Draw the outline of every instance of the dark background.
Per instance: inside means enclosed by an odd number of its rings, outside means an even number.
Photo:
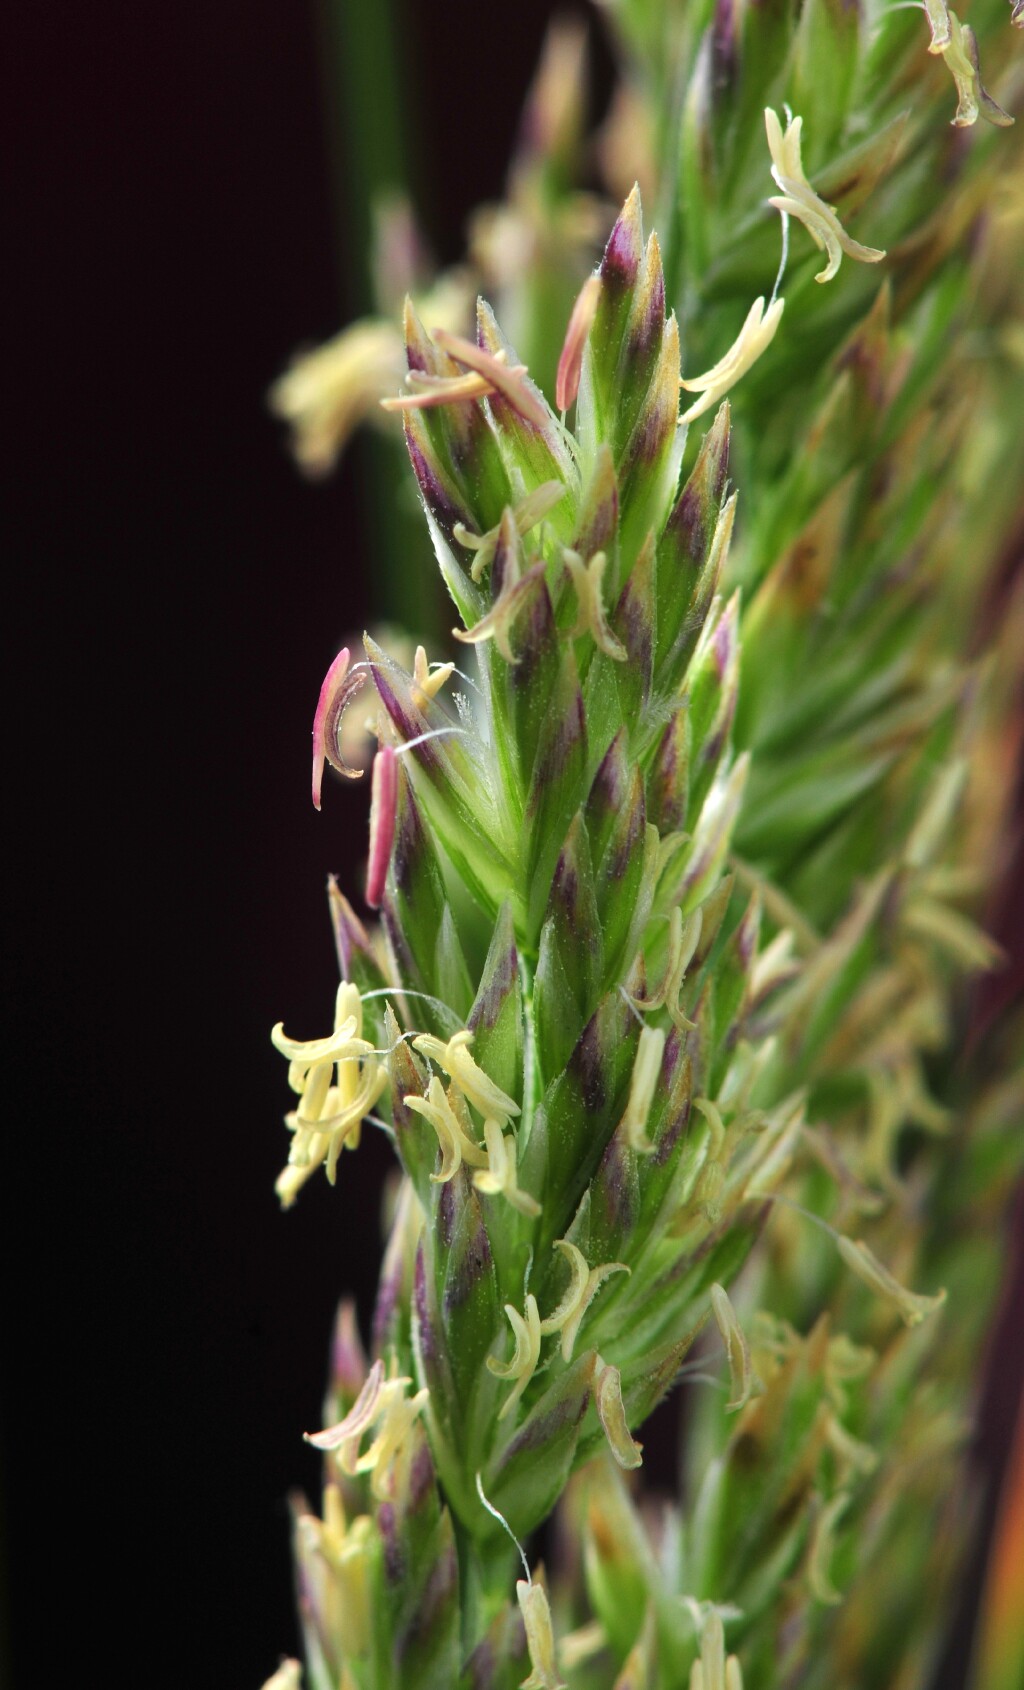
[[[7,65],[8,316],[6,465],[13,497],[5,592],[6,891],[13,918],[5,981],[7,1104],[3,1181],[4,1550],[8,1588],[0,1676],[26,1686],[90,1677],[111,1686],[256,1688],[297,1640],[291,1608],[286,1492],[316,1484],[317,1464],[299,1434],[319,1424],[324,1357],[338,1291],[354,1288],[366,1317],[379,1259],[377,1193],[387,1158],[371,1132],[332,1193],[321,1179],[282,1217],[271,1189],[286,1152],[284,1064],[268,1044],[274,1020],[307,1037],[326,1030],[337,975],[321,886],[329,869],[352,885],[365,840],[366,791],[332,785],[321,817],[309,806],[309,727],[319,681],[342,636],[366,619],[373,539],[358,501],[365,454],[316,489],[302,483],[264,406],[265,389],[299,343],[324,339],[356,308],[355,209],[338,196],[312,0],[179,0],[175,7],[36,4],[20,8]],[[403,53],[428,232],[442,261],[457,257],[467,209],[498,194],[549,6],[527,0],[508,29],[470,0],[409,6]]]
[[[315,1487],[318,1463],[300,1437],[319,1423],[326,1351],[337,1295],[350,1286],[368,1312],[379,1258],[378,1188],[387,1157],[371,1131],[333,1193],[321,1179],[283,1216],[272,1187],[287,1152],[285,1066],[267,1037],[278,1018],[302,1037],[328,1030],[337,973],[322,886],[330,869],[353,885],[365,845],[367,793],[332,782],[320,817],[309,804],[309,730],[320,679],[342,636],[366,621],[372,548],[358,500],[364,456],[321,487],[299,479],[264,392],[298,345],[326,338],[357,308],[347,203],[337,194],[313,0],[178,0],[174,6],[56,5],[21,7],[7,69],[8,318],[6,460],[15,515],[8,533],[4,739],[13,760],[5,822],[13,929],[5,973],[8,1097],[4,1150],[4,1461],[10,1633],[0,1674],[28,1687],[93,1673],[107,1685],[258,1687],[296,1640],[285,1497],[295,1483]],[[457,257],[468,207],[499,192],[548,8],[530,0],[502,40],[468,0],[407,8],[410,97],[422,112],[420,176],[431,183],[428,230],[441,260]],[[436,572],[424,533],[422,567]]]

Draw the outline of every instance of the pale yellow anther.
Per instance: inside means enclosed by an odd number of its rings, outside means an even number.
[[[287,1037],[280,1022],[271,1032],[272,1043],[289,1059],[289,1084],[300,1096],[298,1107],[284,1118],[293,1137],[288,1164],[274,1185],[283,1207],[290,1207],[302,1186],[323,1162],[330,1182],[335,1183],[338,1158],[345,1145],[358,1145],[361,1122],[377,1102],[388,1081],[384,1065],[373,1059],[374,1046],[362,1037],[362,1002],[357,988],[343,980],[336,995],[334,1032],[323,1040],[297,1041]]]
[[[304,1090],[303,1077],[317,1063],[340,1061],[350,1055],[353,1044],[358,1044],[362,1020],[361,996],[355,986],[343,981],[337,989],[333,1032],[324,1038],[310,1041],[299,1041],[288,1038],[284,1032],[283,1023],[276,1024],[271,1033],[272,1044],[290,1061],[289,1082],[296,1091]]]
[[[446,376],[413,370],[404,377],[409,392],[396,396],[390,396],[380,400],[381,408],[387,411],[430,408],[449,403],[486,397],[498,391],[495,382],[488,375],[471,371],[459,376]],[[494,357],[494,364],[505,366],[510,377],[520,378],[526,374],[526,365],[507,366],[507,354],[500,350]]]
[[[526,1296],[523,1316],[510,1304],[505,1304],[505,1312],[511,1324],[515,1342],[514,1354],[508,1363],[500,1363],[493,1357],[487,1357],[487,1368],[498,1378],[515,1381],[514,1388],[498,1413],[498,1420],[504,1419],[512,1410],[529,1384],[539,1359],[541,1340],[541,1330],[539,1312],[535,1296],[531,1293]]]
[[[998,127],[1010,127],[1015,121],[987,92],[981,82],[978,50],[975,35],[969,25],[962,25],[954,11],[948,11],[950,39],[943,49],[944,60],[954,80],[958,96],[957,112],[951,121],[953,126],[964,127],[973,125],[980,114]]]
[[[416,646],[413,674],[413,700],[421,711],[425,709],[428,702],[434,699],[450,678],[454,671],[455,665],[450,662],[436,665],[431,672],[424,647]]]
[[[517,1181],[516,1142],[514,1135],[504,1136],[499,1123],[492,1118],[484,1122],[484,1135],[488,1159],[488,1169],[473,1174],[473,1184],[488,1195],[503,1195],[509,1203],[521,1213],[532,1218],[540,1214],[541,1206],[536,1199],[519,1189]]]
[[[633,1005],[640,1010],[650,1010],[665,1007],[674,1026],[680,1031],[692,1031],[694,1023],[682,1013],[679,1000],[686,973],[698,945],[702,928],[702,910],[698,908],[684,923],[681,905],[672,910],[669,927],[669,947],[664,976],[656,992],[645,998],[632,998]]]
[[[589,632],[600,650],[615,662],[627,661],[628,652],[608,626],[601,591],[601,584],[607,561],[604,551],[597,552],[585,564],[579,554],[569,548],[564,548],[562,554],[564,562],[571,576],[578,603],[578,615],[575,624],[567,631],[570,638]]]
[[[380,400],[381,409],[390,412],[412,409],[426,409],[454,402],[475,399],[487,396],[495,391],[493,385],[483,376],[471,373],[456,377],[433,376],[411,371],[405,378],[409,391],[399,395],[389,396]]]
[[[727,1292],[719,1283],[711,1286],[711,1302],[713,1314],[725,1347],[730,1370],[732,1399],[726,1405],[727,1411],[735,1412],[743,1408],[760,1385],[753,1370],[749,1345]]]
[[[301,1515],[296,1522],[296,1548],[305,1579],[322,1586],[322,1578],[312,1559],[326,1564],[327,1582],[322,1592],[326,1609],[330,1612],[334,1631],[346,1653],[359,1655],[364,1652],[369,1634],[370,1620],[368,1581],[368,1554],[373,1534],[372,1521],[368,1515],[359,1515],[348,1525],[339,1487],[329,1483],[324,1490],[324,1519],[320,1520],[311,1515]]]
[[[270,408],[292,427],[294,452],[302,469],[317,477],[329,471],[357,425],[372,412],[376,404],[400,381],[405,360],[401,336],[392,323],[367,319],[355,323],[321,347],[296,359],[288,371],[277,380],[269,395]]]
[[[938,1309],[946,1300],[945,1289],[932,1296],[914,1293],[905,1288],[878,1259],[864,1242],[839,1237],[838,1249],[845,1263],[864,1284],[878,1295],[894,1302],[907,1326],[916,1326]]]
[[[646,1137],[646,1125],[660,1077],[665,1038],[664,1030],[645,1027],[641,1031],[634,1063],[626,1109],[619,1125],[630,1147],[639,1154],[652,1154],[656,1146]]]
[[[393,1375],[385,1380],[383,1364],[379,1359],[371,1370],[360,1394],[348,1415],[338,1424],[319,1433],[305,1435],[306,1441],[322,1451],[333,1453],[342,1471],[348,1474],[371,1472],[374,1495],[384,1495],[389,1467],[430,1395],[425,1387],[409,1399],[405,1389],[413,1382],[409,1377]],[[378,1428],[373,1443],[363,1455],[358,1454],[364,1434],[373,1427]],[[344,1528],[343,1511],[339,1523]]]
[[[687,424],[717,405],[761,356],[773,339],[784,309],[784,299],[778,298],[765,310],[764,296],[759,296],[752,305],[738,337],[719,362],[698,378],[680,379],[680,386],[703,395],[680,418],[680,423]]]
[[[429,1398],[429,1391],[425,1386],[411,1398],[405,1397],[405,1386],[409,1380],[396,1381],[394,1390],[390,1381],[384,1388],[388,1396],[384,1403],[378,1432],[372,1444],[356,1463],[356,1472],[371,1472],[371,1487],[375,1496],[382,1497],[387,1494],[387,1475],[391,1465],[406,1440],[413,1425]]]
[[[446,1042],[426,1033],[413,1040],[414,1048],[440,1066],[467,1100],[482,1116],[494,1119],[501,1125],[520,1114],[520,1106],[499,1088],[476,1062],[468,1048],[474,1038],[471,1031],[462,1028]]]
[[[315,1434],[305,1434],[305,1440],[324,1452],[334,1452],[343,1471],[354,1474],[360,1441],[363,1435],[374,1423],[382,1408],[382,1394],[386,1387],[384,1363],[379,1358],[372,1366],[353,1406],[342,1420],[333,1426]],[[408,1378],[397,1381],[401,1386],[412,1382]]]
[[[503,350],[493,353],[462,337],[439,327],[433,334],[434,341],[457,362],[488,380],[491,386],[520,414],[541,430],[546,429],[550,421],[550,415],[541,397],[527,381],[525,366],[508,367]]]
[[[532,1580],[517,1580],[516,1593],[524,1624],[531,1667],[530,1676],[522,1682],[521,1690],[568,1690],[556,1664],[555,1644],[550,1609],[546,1593],[541,1585]]]
[[[564,1362],[570,1362],[581,1323],[598,1290],[607,1278],[620,1272],[631,1273],[630,1267],[620,1262],[608,1262],[590,1268],[581,1250],[569,1240],[556,1240],[553,1247],[565,1256],[569,1264],[572,1278],[566,1292],[554,1312],[540,1323],[540,1332],[546,1336],[561,1331],[561,1351]]]
[[[701,1629],[701,1652],[699,1660],[695,1661],[691,1669],[690,1690],[743,1690],[741,1669],[737,1657],[725,1655],[724,1630],[721,1616],[714,1607],[709,1607]]]
[[[596,1410],[613,1456],[619,1466],[626,1470],[634,1469],[642,1465],[642,1446],[633,1440],[630,1434],[621,1389],[621,1376],[618,1369],[606,1363],[598,1355],[593,1379],[593,1393]]]
[[[765,112],[766,131],[772,160],[771,173],[783,196],[770,198],[769,203],[784,214],[793,216],[803,223],[817,246],[826,252],[828,263],[814,278],[821,283],[831,280],[838,271],[843,253],[861,262],[876,263],[886,256],[884,251],[863,246],[847,235],[835,210],[816,194],[804,173],[801,154],[802,117],[788,117],[785,134],[775,111],[768,107]]]
[[[464,1162],[471,1167],[486,1167],[489,1158],[467,1133],[465,1124],[456,1111],[439,1078],[435,1075],[431,1079],[426,1097],[407,1095],[403,1100],[406,1107],[423,1116],[435,1130],[442,1154],[441,1172],[430,1176],[435,1183],[448,1183]]]
[[[519,535],[523,536],[539,523],[565,496],[567,490],[563,482],[552,480],[539,485],[512,508],[512,517]],[[463,546],[476,554],[470,571],[472,579],[478,582],[494,555],[500,535],[500,523],[483,534],[476,534],[460,523],[455,523],[453,530],[454,538]]]

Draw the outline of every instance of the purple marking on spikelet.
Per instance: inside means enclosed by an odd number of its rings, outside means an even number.
[[[705,437],[692,472],[669,518],[666,528],[666,539],[674,542],[677,550],[687,553],[697,563],[702,562],[707,553],[718,517],[728,472],[730,434],[728,401],[723,401],[712,427]]]
[[[424,373],[438,374],[449,373],[445,366],[448,362],[431,341],[416,312],[411,300],[407,298],[404,313],[404,332],[406,356],[409,370]]]
[[[526,1671],[526,1633],[522,1615],[517,1605],[514,1610],[507,1607],[496,1616],[487,1635],[477,1646],[467,1660],[464,1670],[464,1681],[468,1690],[495,1690],[498,1685],[504,1685],[508,1682],[505,1669],[508,1661],[523,1661],[522,1670]]]
[[[410,1469],[408,1503],[411,1510],[416,1511],[433,1491],[435,1480],[435,1472],[429,1445],[425,1438],[421,1438],[417,1446]]]
[[[712,651],[718,675],[720,681],[724,679],[730,660],[735,652],[737,643],[736,636],[735,614],[731,605],[718,622],[712,641]]]
[[[657,235],[651,233],[644,256],[644,274],[636,295],[624,355],[624,367],[636,369],[646,364],[655,345],[660,342],[665,323],[665,286]]]
[[[639,667],[645,677],[649,677],[653,654],[654,632],[650,594],[652,557],[645,546],[620,596],[612,621],[612,627],[627,648],[630,662]]]
[[[551,903],[563,905],[565,917],[571,925],[576,918],[579,895],[579,877],[574,857],[564,847],[558,858],[553,882]]]
[[[339,1393],[357,1397],[365,1382],[367,1373],[367,1363],[357,1326],[354,1299],[344,1297],[339,1304],[332,1336],[330,1364],[330,1379],[332,1388]]]
[[[585,560],[591,558],[596,552],[609,550],[614,542],[619,516],[619,495],[610,448],[604,445],[599,450],[599,456],[594,478],[583,501],[581,525],[573,540],[573,546]],[[596,503],[591,503],[593,486],[599,475],[602,485],[602,492]]]
[[[578,1395],[564,1397],[552,1407],[550,1411],[537,1419],[527,1422],[519,1431],[507,1447],[502,1459],[503,1466],[527,1451],[544,1449],[552,1438],[564,1431],[567,1426],[578,1425],[586,1412],[589,1401],[589,1387],[582,1387]]]
[[[532,566],[533,582],[532,587],[523,586],[519,609],[512,624],[513,644],[518,662],[509,670],[509,683],[518,691],[529,691],[545,662],[554,639],[554,616],[545,579],[545,565],[540,563]],[[528,581],[531,572],[527,572],[522,581]]]
[[[408,895],[412,885],[414,866],[422,857],[426,849],[426,839],[418,808],[408,783],[406,783],[398,812],[391,858],[395,887],[404,895]]]
[[[735,79],[738,66],[735,0],[717,0],[711,29],[713,94],[717,94],[725,91]]]
[[[491,602],[496,603],[507,589],[515,585],[521,574],[520,562],[522,549],[521,540],[510,510],[506,508],[503,512],[490,573]]]
[[[477,1212],[478,1222],[471,1238],[463,1244],[459,1272],[446,1281],[444,1296],[444,1316],[447,1318],[468,1299],[477,1283],[492,1272],[493,1260],[488,1235],[481,1216],[475,1194],[470,1190],[470,1200]]]
[[[610,234],[600,267],[602,281],[609,292],[624,293],[634,287],[642,257],[640,204],[638,189],[634,187]]]
[[[597,1114],[603,1113],[607,1100],[607,1092],[605,1072],[607,1053],[603,1046],[602,1037],[603,1030],[598,1012],[593,1016],[581,1035],[570,1057],[569,1068],[578,1082],[584,1106],[588,1111]]]
[[[714,766],[718,763],[729,737],[735,713],[736,700],[734,695],[728,702],[725,713],[719,724],[706,740],[701,752],[701,763],[706,766]]]
[[[388,1501],[383,1501],[378,1505],[376,1518],[378,1530],[383,1541],[385,1574],[389,1583],[394,1586],[400,1585],[405,1575],[406,1567],[405,1557],[398,1534],[394,1504]]]
[[[455,523],[462,521],[471,523],[471,516],[456,505],[444,483],[429,459],[417,437],[417,424],[413,413],[407,413],[404,422],[405,440],[411,463],[422,495],[430,511],[447,537],[451,539]]]
[[[471,1031],[494,1028],[508,994],[513,989],[518,973],[518,952],[511,938],[509,944],[502,950],[490,972],[485,971],[486,988],[476,1002],[468,1023]]]
[[[400,1264],[390,1276],[381,1278],[378,1287],[373,1317],[372,1338],[373,1351],[377,1355],[381,1354],[388,1337],[394,1313],[398,1305],[402,1288],[402,1272]]]
[[[626,456],[631,470],[638,464],[650,466],[658,460],[669,437],[676,427],[677,413],[677,400],[675,392],[666,390],[665,384],[656,376],[628,444]]]
[[[633,861],[639,842],[643,836],[646,820],[642,775],[638,766],[633,772],[629,797],[627,801],[629,808],[628,825],[625,833],[620,839],[614,852],[607,856],[604,865],[604,873],[612,882],[622,879]]]
[[[456,1202],[456,1194],[453,1188],[456,1180],[462,1181],[465,1177],[464,1170],[460,1169],[459,1173],[440,1187],[437,1213],[440,1241],[446,1250],[450,1250],[456,1230],[458,1219],[458,1206]]]
[[[652,337],[655,331],[659,331],[664,327],[666,300],[664,277],[657,236],[652,233],[649,245],[651,272],[651,282],[645,317],[645,322]]]
[[[395,1658],[400,1664],[410,1650],[422,1647],[424,1635],[452,1603],[458,1589],[458,1569],[454,1546],[448,1543],[436,1558],[425,1581],[418,1604],[395,1641]]]
[[[636,1224],[637,1212],[635,1179],[630,1154],[617,1131],[609,1142],[602,1157],[595,1183],[599,1185],[605,1204],[609,1221],[615,1232],[621,1236],[628,1234]]]
[[[737,929],[736,940],[737,955],[744,969],[749,970],[754,960],[760,931],[761,907],[759,898],[756,893],[751,899]]]
[[[328,901],[340,973],[343,979],[351,979],[354,959],[359,952],[372,960],[373,954],[365,929],[338,886],[335,875],[329,875],[328,880]]]
[[[424,732],[425,720],[412,710],[398,694],[392,685],[387,672],[378,664],[373,671],[373,677],[379,695],[401,739],[407,741],[417,738]],[[424,769],[436,774],[443,768],[442,758],[434,741],[428,740],[416,746],[412,754]]]
[[[688,1094],[677,1109],[663,1122],[653,1159],[656,1165],[663,1165],[668,1160],[680,1139],[687,1131],[691,1110],[691,1096]]]
[[[559,720],[557,731],[536,762],[528,815],[535,809],[545,786],[563,770],[575,747],[585,736],[585,711],[582,695],[578,687]]]
[[[436,1366],[439,1356],[437,1337],[431,1317],[424,1248],[422,1240],[417,1249],[414,1274],[414,1307],[418,1330],[420,1351],[425,1366]]]
[[[666,725],[659,741],[648,779],[647,792],[649,817],[664,835],[679,829],[684,825],[686,816],[686,771],[682,766],[682,749],[685,745],[685,710],[676,712]]]
[[[620,729],[611,743],[595,775],[588,801],[588,806],[607,813],[616,813],[625,800],[627,791],[628,771],[625,756],[625,729]]]

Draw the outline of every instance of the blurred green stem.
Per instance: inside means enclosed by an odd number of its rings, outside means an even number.
[[[407,39],[403,0],[318,0],[318,24],[338,234],[338,265],[343,284],[342,312],[348,318],[370,314],[378,308],[373,289],[374,207],[391,195],[412,196],[413,180],[403,57],[396,46]],[[370,576],[373,614],[436,638],[441,622],[435,576],[416,504],[394,497],[400,475],[395,452],[405,455],[402,445],[372,433],[355,443],[367,532],[373,544],[374,566]],[[423,554],[423,568],[409,567],[416,554]]]

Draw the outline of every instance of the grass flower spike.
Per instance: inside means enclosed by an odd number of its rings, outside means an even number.
[[[322,1424],[323,1500],[292,1509],[307,1690],[836,1690],[925,1690],[963,1574],[970,1482],[964,1455],[1021,1161],[1020,1021],[1008,1010],[968,1029],[972,985],[1000,956],[980,925],[1003,864],[1021,727],[1018,688],[1024,601],[1010,583],[1024,465],[1011,330],[1024,302],[1017,130],[972,131],[973,113],[1001,122],[977,64],[1008,65],[996,89],[1014,117],[1022,90],[1005,0],[973,0],[970,32],[946,6],[675,6],[667,0],[610,0],[603,10],[623,71],[610,132],[585,149],[580,32],[557,30],[509,178],[509,203],[475,219],[468,262],[481,286],[473,322],[403,311],[406,374],[392,369],[386,411],[456,625],[450,653],[365,637],[366,663],[341,650],[322,685],[313,731],[315,804],[327,764],[345,775],[343,712],[360,683],[373,702],[369,847],[363,919],[331,881],[328,904],[341,974],[331,1032],[304,1042],[273,1029],[294,1096],[284,1206],[373,1120],[397,1162],[375,1307],[338,1320]],[[680,1501],[660,1496],[648,1416],[674,1392],[684,1399]],[[787,269],[789,218],[803,223],[826,263]],[[783,267],[765,200],[764,121],[783,228]],[[583,170],[606,169],[612,202],[578,188]],[[845,232],[861,211],[884,253]],[[954,134],[942,58],[961,96]]]

